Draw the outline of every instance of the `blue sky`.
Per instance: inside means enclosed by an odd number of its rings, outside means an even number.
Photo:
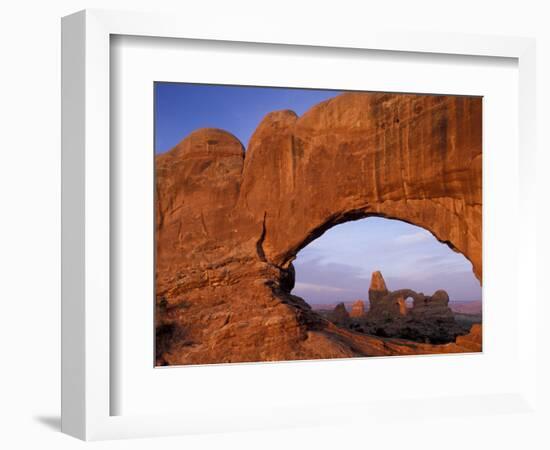
[[[368,298],[368,288],[372,271],[381,269],[390,290],[409,288],[429,294],[438,289],[445,289],[453,301],[481,300],[481,288],[466,258],[440,243],[426,230],[403,222],[373,217],[336,226],[302,250],[294,263],[296,270],[296,286],[293,292],[313,304],[333,303]],[[245,147],[258,124],[268,112],[289,108],[300,115],[319,102],[338,95],[340,91],[207,85],[175,83],[155,83],[155,152],[160,153],[169,150],[195,129],[206,127],[214,127],[226,130],[238,137]]]
[[[301,115],[313,105],[339,94],[340,91],[274,88],[262,88],[235,86],[208,85],[177,83],[155,83],[155,152],[160,153],[169,150],[195,129],[207,127],[219,128],[232,132],[246,147],[252,134],[263,117],[270,112],[277,110],[290,109]]]

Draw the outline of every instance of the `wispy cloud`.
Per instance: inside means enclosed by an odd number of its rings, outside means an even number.
[[[295,289],[302,291],[325,292],[330,292],[339,293],[346,292],[349,290],[344,288],[326,285],[309,283],[301,282],[295,282]]]
[[[419,230],[419,231],[407,234],[400,235],[395,237],[393,241],[397,244],[414,244],[426,241],[433,237],[428,232],[423,230]]]

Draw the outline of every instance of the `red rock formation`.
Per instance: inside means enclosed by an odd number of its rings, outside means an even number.
[[[446,291],[442,290],[437,290],[431,297],[425,296],[418,296],[414,297],[413,306],[411,313],[412,316],[422,320],[448,319],[452,320],[454,316],[448,305],[449,303],[449,297]]]
[[[456,339],[456,345],[465,349],[465,351],[474,352],[478,352],[482,351],[482,324],[474,324],[471,328],[470,333],[464,336],[458,336]]]
[[[345,303],[338,303],[330,315],[330,320],[334,323],[339,326],[348,326],[350,322],[350,316],[344,304]]]
[[[320,317],[301,299],[289,294],[293,281],[292,261],[300,249],[338,223],[370,216],[380,216],[404,220],[430,230],[435,237],[471,260],[475,274],[481,279],[481,98],[465,97],[364,93],[344,94],[314,107],[299,119],[290,110],[267,114],[252,137],[245,156],[241,143],[229,133],[213,129],[197,130],[166,154],[157,156],[156,213],[157,258],[156,275],[158,352],[158,364],[176,364],[321,358],[430,352],[429,347],[411,349],[410,344],[391,343],[341,330]]]
[[[404,296],[399,296],[396,300],[397,304],[399,308],[399,315],[402,316],[402,317],[407,315],[408,313],[408,308],[406,304],[406,298],[405,300]]]
[[[374,271],[371,277],[371,284],[369,288],[369,303],[370,303],[368,315],[371,321],[384,323],[390,320],[394,320],[406,315],[407,309],[405,302],[406,294],[410,293],[403,290],[393,293],[388,290],[386,286],[385,281],[380,271]]]
[[[456,323],[454,315],[449,306],[449,296],[444,290],[438,290],[431,296],[427,296],[409,289],[402,289],[391,292],[387,290],[382,274],[378,271],[373,273],[369,295],[370,307],[362,328],[380,335],[394,337],[406,337],[410,339],[440,343],[454,341],[455,337],[464,332],[463,328]],[[406,304],[406,298],[413,298],[413,306],[409,309]]]
[[[380,299],[388,295],[388,290],[386,286],[385,281],[380,271],[374,271],[371,276],[371,283],[369,289],[369,301],[371,304],[376,302]]]
[[[352,305],[351,311],[350,313],[350,317],[355,318],[359,318],[364,316],[365,314],[365,304],[363,300],[356,300]]]

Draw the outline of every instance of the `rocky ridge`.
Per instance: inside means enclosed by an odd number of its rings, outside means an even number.
[[[336,320],[343,315],[344,303],[339,304],[340,309],[336,315],[336,309],[327,317],[335,324],[368,334],[386,337],[394,337],[435,344],[454,342],[457,336],[468,334],[469,329],[459,325],[455,319],[454,313],[449,307],[449,295],[443,290],[438,290],[431,297],[408,289],[400,289],[392,292],[387,289],[386,284],[381,272],[377,271],[372,274],[369,292],[369,308],[367,313],[364,312],[364,303],[358,300],[363,307],[362,314],[349,314],[346,320]],[[412,307],[408,307],[406,301],[409,297],[413,299]]]

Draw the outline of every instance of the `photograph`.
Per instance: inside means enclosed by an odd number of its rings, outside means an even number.
[[[155,227],[155,366],[170,366],[482,352],[482,96],[468,96],[163,82],[154,82]]]

